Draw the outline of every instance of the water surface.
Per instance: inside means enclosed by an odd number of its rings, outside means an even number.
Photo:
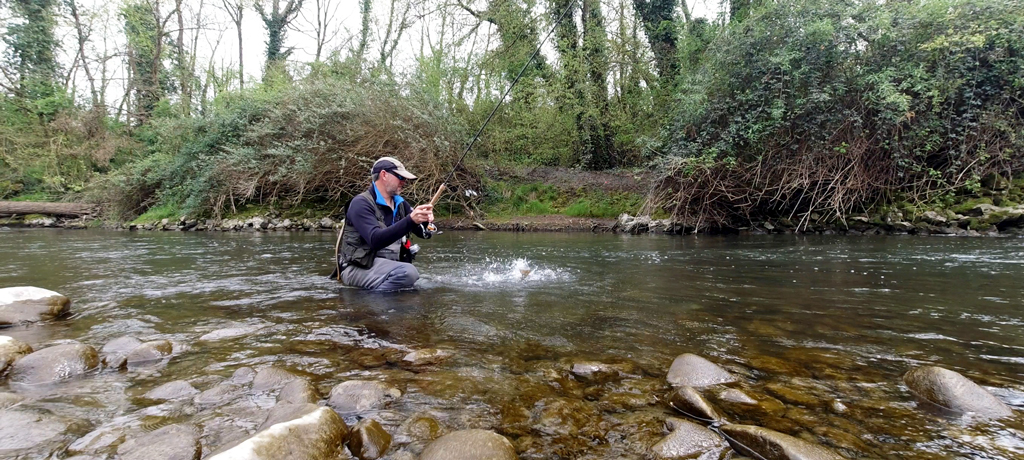
[[[137,396],[161,384],[182,378],[203,391],[242,367],[279,366],[309,378],[325,392],[346,379],[383,380],[406,394],[378,418],[392,430],[414,413],[428,413],[448,429],[490,428],[514,440],[523,458],[643,458],[643,450],[662,436],[660,422],[673,413],[658,399],[669,393],[663,379],[673,358],[683,352],[702,355],[742,377],[736,389],[781,400],[786,409],[770,413],[726,411],[732,422],[757,424],[830,446],[848,457],[897,458],[1008,458],[1024,456],[1021,416],[1024,395],[1024,240],[899,237],[671,237],[573,234],[445,233],[421,244],[419,290],[385,295],[344,288],[326,277],[335,237],[329,233],[205,233],[0,230],[0,286],[32,285],[58,291],[74,300],[71,319],[0,331],[39,348],[72,340],[96,346],[123,335],[173,341],[177,350],[169,363],[155,369],[96,373],[56,389],[0,388],[29,396],[25,404],[81,421],[68,441],[116,421],[143,430],[187,420],[203,427],[204,453],[254,430],[252,416],[155,408]],[[899,379],[909,368],[929,363],[957,370],[985,387],[1016,409],[1011,420],[981,421],[939,413],[920,406]],[[456,356],[438,367],[416,372],[355,358],[367,350],[426,348],[452,349]],[[628,362],[639,370],[632,380],[589,385],[566,373],[573,360]],[[555,433],[542,427],[546,409],[561,401],[580,417],[562,421],[577,428]],[[253,412],[265,411],[273,403],[251,400]]]

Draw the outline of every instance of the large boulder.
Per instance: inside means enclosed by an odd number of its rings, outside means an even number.
[[[791,436],[761,427],[748,425],[725,425],[719,428],[726,436],[733,448],[738,452],[744,455],[771,460],[845,460],[842,456],[822,446]]]
[[[89,345],[79,344],[68,344],[54,346],[37,351],[26,356],[17,361],[11,369],[10,376],[12,382],[26,384],[42,384],[70,378],[82,374],[99,366],[99,358],[95,349]]]
[[[667,379],[670,384],[682,386],[701,387],[717,384],[733,382],[737,379],[724,369],[702,357],[687,353],[675,358],[668,372]]]
[[[490,431],[475,429],[454,432],[437,439],[429,444],[420,455],[420,460],[517,460],[515,449],[509,440],[502,436]]]
[[[401,392],[380,382],[351,380],[335,386],[330,392],[328,404],[340,413],[346,416],[383,407],[401,396]]]
[[[0,376],[17,360],[33,352],[31,346],[22,342],[7,336],[0,336]]]
[[[118,447],[117,452],[120,460],[199,460],[201,456],[201,448],[198,430],[194,426],[177,424],[163,427],[151,432],[145,433],[127,440]]]
[[[997,418],[1012,415],[1012,410],[1005,404],[990,393],[962,375],[956,372],[935,366],[924,366],[912,370],[906,373],[903,378],[904,383],[916,396],[946,409],[963,413],[970,412],[987,418]]]
[[[0,288],[0,326],[7,326],[27,322],[36,322],[55,318],[67,314],[70,310],[71,303],[68,298],[56,292],[36,287],[22,287]]]
[[[348,427],[338,414],[331,409],[310,404],[299,405],[293,404],[286,404],[274,408],[257,434],[226,450],[209,457],[209,460],[273,460],[277,459],[304,460],[344,458],[347,453],[344,444],[348,431]]]
[[[729,447],[717,434],[705,427],[689,421],[678,419],[671,419],[668,423],[672,430],[670,434],[651,447],[651,455],[656,459],[666,459],[699,458],[720,458],[722,453]],[[714,452],[714,455],[704,456],[707,452]]]

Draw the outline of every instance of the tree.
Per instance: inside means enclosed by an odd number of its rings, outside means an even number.
[[[135,95],[133,111],[136,125],[141,125],[149,118],[158,101],[165,96],[170,85],[163,64],[165,29],[168,20],[172,17],[173,11],[166,16],[161,16],[159,0],[148,1],[144,0],[126,4],[120,9],[127,38],[127,53],[130,77],[129,88]]]
[[[305,14],[299,14],[308,27],[308,32],[316,42],[316,48],[314,62],[320,62],[323,50],[326,44],[335,38],[338,34],[339,30],[331,27],[336,17],[339,5],[335,0],[313,0],[315,8],[313,19],[308,18]]]
[[[604,169],[615,165],[607,93],[607,39],[599,0],[557,0],[552,2],[550,12],[554,20],[566,15],[556,26],[556,48],[559,52],[566,95],[561,98],[561,108],[575,120],[580,151],[580,164],[589,169]],[[577,26],[577,12],[581,29]]]
[[[9,54],[7,58],[8,67],[4,70],[12,84],[11,90],[20,101],[22,106],[45,121],[51,120],[64,104],[64,95],[59,91],[57,81],[60,71],[55,55],[58,45],[54,32],[56,24],[54,0],[13,0],[10,4],[16,20],[7,26],[7,33],[4,38]]]
[[[295,20],[303,4],[303,0],[290,0],[282,7],[281,0],[270,0],[270,10],[269,13],[262,2],[255,2],[255,8],[263,21],[268,33],[268,38],[266,52],[266,72],[264,78],[271,73],[279,69],[283,69],[284,62],[290,54],[292,49],[283,50],[286,29]]]
[[[674,15],[675,0],[633,0],[634,10],[643,23],[648,42],[654,55],[656,66],[662,81],[667,82],[673,81],[678,74],[679,68],[676,55],[677,39],[677,27]],[[687,22],[689,22],[689,11],[684,0],[682,1],[682,9],[686,17]]]
[[[232,21],[235,25],[237,33],[238,45],[238,69],[239,89],[244,88],[243,44],[242,27],[242,21],[246,3],[246,0],[221,0],[223,8],[228,14]]]

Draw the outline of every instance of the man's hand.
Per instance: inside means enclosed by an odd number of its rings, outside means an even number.
[[[432,222],[434,218],[432,211],[433,205],[428,204],[424,205],[420,205],[415,207],[410,215],[410,216],[414,223],[421,224],[427,222]]]

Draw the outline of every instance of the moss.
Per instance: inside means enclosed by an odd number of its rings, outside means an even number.
[[[981,204],[987,204],[992,205],[993,203],[991,198],[986,197],[980,198],[971,199],[965,202],[956,205],[951,208],[952,211],[959,214],[964,214]]]
[[[23,202],[48,202],[53,200],[53,197],[46,193],[42,192],[35,192],[33,193],[28,193],[16,196],[10,199],[10,201]]]
[[[968,229],[978,231],[987,231],[995,227],[990,223],[985,220],[987,219],[977,218],[970,218],[968,221]]]

